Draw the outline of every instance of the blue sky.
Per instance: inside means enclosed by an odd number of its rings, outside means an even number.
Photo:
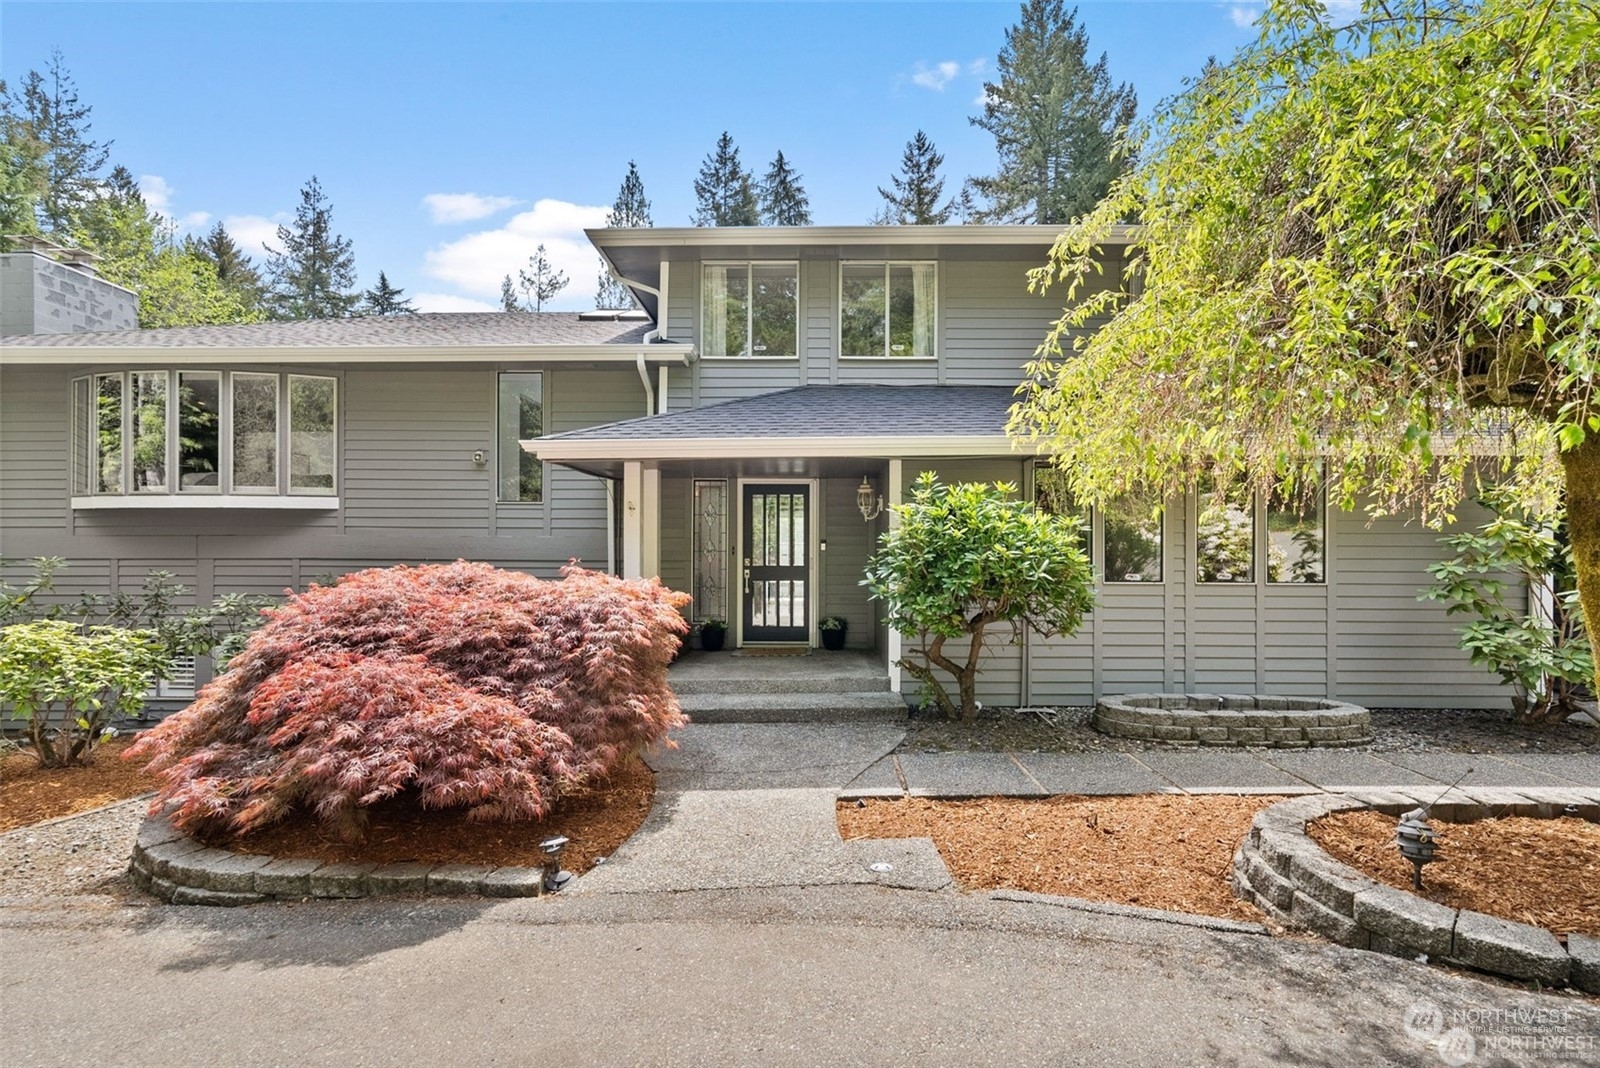
[[[907,139],[923,128],[946,157],[947,192],[994,167],[992,138],[967,122],[1019,8],[1017,3],[374,4],[7,3],[1,15],[0,72],[11,83],[59,49],[93,115],[95,136],[113,141],[112,158],[139,176],[149,199],[181,224],[202,230],[220,218],[260,261],[260,242],[293,213],[303,181],[317,174],[333,206],[336,229],[352,239],[361,283],[370,286],[381,268],[427,311],[495,307],[499,282],[543,241],[573,280],[556,307],[591,307],[598,263],[578,231],[601,222],[631,158],[639,164],[657,225],[688,225],[696,170],[725,128],[758,178],[779,149],[800,170],[818,224],[863,224],[874,213]],[[1224,59],[1249,38],[1258,3],[1080,3],[1093,52],[1105,51],[1114,80],[1133,82],[1144,114],[1213,55]]]

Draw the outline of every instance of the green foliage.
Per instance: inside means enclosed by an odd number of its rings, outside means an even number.
[[[1474,663],[1493,671],[1514,690],[1513,704],[1520,717],[1531,722],[1560,722],[1577,710],[1578,688],[1595,674],[1593,650],[1584,632],[1582,610],[1573,586],[1574,567],[1561,516],[1538,516],[1519,506],[1511,494],[1497,489],[1481,500],[1496,515],[1479,529],[1440,539],[1458,555],[1427,567],[1436,582],[1418,598],[1446,603],[1449,615],[1466,614],[1477,619],[1461,629],[1461,643]]]
[[[521,310],[521,305],[517,298],[515,288],[511,277],[508,273],[503,278],[501,289],[501,311],[506,312],[517,312]]]
[[[55,50],[44,73],[30,69],[16,90],[0,82],[0,133],[3,137],[3,149],[0,153],[0,220],[4,225],[3,234],[42,234],[64,242],[78,229],[82,213],[99,197],[102,171],[109,155],[109,145],[91,139],[91,107],[80,102],[74,80],[64,66],[61,51]]]
[[[136,715],[142,708],[147,690],[166,665],[166,656],[154,633],[117,627],[91,627],[86,632],[71,621],[58,619],[15,624],[0,629],[0,700],[12,718],[26,721],[28,737],[41,764],[52,767],[89,763],[96,744],[109,733],[109,723],[113,717]]]
[[[215,268],[218,280],[223,286],[235,293],[243,306],[253,313],[264,310],[265,294],[265,283],[250,257],[227,232],[222,222],[218,221],[203,238],[190,240],[193,250],[206,257]]]
[[[332,231],[331,206],[314,175],[301,190],[301,203],[292,226],[278,226],[277,239],[282,249],[268,248],[267,272],[271,282],[269,305],[273,319],[296,320],[349,317],[361,298],[355,290],[356,278],[351,241]]]
[[[801,179],[779,150],[760,186],[759,191],[760,218],[763,225],[776,226],[804,226],[812,224],[808,204],[808,198],[801,184]]]
[[[366,316],[383,316],[409,314],[415,314],[416,310],[412,305],[410,299],[403,297],[403,289],[391,285],[386,277],[386,273],[380,270],[378,282],[373,288],[364,292],[359,314]]]
[[[723,131],[713,152],[706,157],[694,182],[697,208],[692,221],[695,226],[754,226],[760,224],[760,209],[753,176],[741,164],[738,150],[727,131]]]
[[[886,224],[907,225],[945,225],[955,213],[955,201],[941,202],[945,182],[938,172],[945,159],[920,128],[905,147],[902,156],[900,173],[891,177],[892,192],[878,186],[878,191],[885,203],[878,221]]]
[[[651,228],[650,202],[645,195],[644,187],[635,162],[630,160],[627,173],[622,182],[612,208],[607,214],[606,227]],[[595,305],[597,309],[626,309],[634,307],[636,303],[630,291],[613,277],[602,262],[597,287]]]
[[[1029,0],[1022,8],[1020,22],[1006,31],[1006,40],[998,59],[998,82],[985,84],[983,114],[969,121],[993,135],[1000,165],[996,176],[972,179],[971,187],[989,203],[981,215],[983,221],[1063,224],[1090,211],[1128,164],[1114,153],[1120,133],[1133,122],[1138,104],[1130,84],[1112,85],[1104,53],[1091,65],[1087,59],[1088,33],[1077,22],[1077,10],[1066,11],[1061,0]]]
[[[1015,498],[1016,486],[1006,483],[964,483],[946,487],[927,471],[915,483],[910,504],[893,506],[900,522],[883,536],[862,583],[886,605],[886,624],[904,633],[921,635],[925,647],[900,663],[929,687],[942,712],[971,720],[977,713],[975,687],[987,629],[996,624],[1009,624],[1017,635],[1025,627],[1043,636],[1074,633],[1093,606],[1091,567],[1079,543],[1075,518],[1053,516]],[[960,664],[944,653],[947,640],[969,639],[966,663]],[[932,674],[935,667],[957,679],[959,701],[953,701]]]
[[[848,626],[848,621],[843,617],[835,615],[831,615],[823,618],[819,623],[819,629],[825,631],[846,630]]]
[[[545,245],[541,243],[529,259],[527,268],[519,270],[519,286],[524,295],[522,306],[525,310],[537,312],[542,311],[543,305],[552,299],[569,284],[568,276],[553,265],[549,258]]]
[[[1080,499],[1100,502],[1138,484],[1172,497],[1214,465],[1261,489],[1303,481],[1326,457],[1329,498],[1350,509],[1362,498],[1375,513],[1417,510],[1430,524],[1445,520],[1470,486],[1474,452],[1502,457],[1530,505],[1564,481],[1578,583],[1590,620],[1600,618],[1600,419],[1593,384],[1600,371],[1600,265],[1594,232],[1600,197],[1593,166],[1600,139],[1600,7],[1590,0],[1367,0],[1353,22],[1302,0],[1281,0],[1267,7],[1260,39],[1164,105],[1139,142],[1139,163],[1087,217],[1063,232],[1035,285],[1063,283],[1068,307],[1031,366],[1012,432],[1056,455]],[[1134,217],[1141,225],[1119,277],[1103,278],[1102,244],[1128,239],[1120,224]]]

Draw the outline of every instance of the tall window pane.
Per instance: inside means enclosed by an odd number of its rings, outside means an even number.
[[[1063,472],[1052,467],[1040,467],[1035,470],[1035,507],[1042,513],[1075,519],[1077,531],[1084,553],[1092,559],[1092,532],[1091,513],[1088,507],[1080,505],[1066,489],[1066,480]]]
[[[167,484],[168,446],[167,428],[168,418],[168,390],[169,376],[166,371],[141,371],[131,373],[132,403],[132,488],[134,492],[165,491]]]
[[[1104,548],[1104,581],[1109,582],[1163,582],[1162,540],[1163,510],[1155,507],[1153,499],[1142,496],[1121,498],[1109,503],[1103,508]]]
[[[500,374],[498,392],[498,443],[499,501],[539,503],[543,498],[543,463],[521,448],[520,441],[540,437],[543,432],[542,376],[535,371]]]
[[[335,458],[337,382],[331,377],[288,375],[289,406],[289,489],[291,493],[332,494],[335,490]]]
[[[798,353],[797,332],[798,277],[796,268],[788,265],[753,267],[751,272],[752,308],[752,355],[759,357],[794,357]]]
[[[1232,486],[1220,499],[1208,487],[1202,486],[1199,495],[1196,532],[1196,577],[1199,582],[1248,583],[1255,581],[1255,527],[1252,495],[1247,487]]]
[[[748,355],[749,299],[749,269],[747,265],[713,265],[705,265],[703,273],[702,315],[703,331],[702,344],[706,356],[733,356]]]
[[[234,372],[231,376],[232,420],[232,490],[240,492],[276,493],[278,489],[278,375]]]
[[[1288,497],[1275,492],[1269,497],[1266,513],[1268,540],[1268,582],[1317,584],[1325,581],[1325,509],[1323,488],[1318,486]]]
[[[847,264],[842,266],[841,355],[855,357],[882,356],[885,350],[886,300],[885,278],[882,266]]]
[[[78,378],[72,382],[72,465],[71,482],[73,495],[87,495],[91,488],[90,474],[93,464],[95,426],[93,416],[92,390],[90,378]]]
[[[694,485],[694,539],[693,612],[696,619],[727,619],[729,615],[727,601],[727,539],[728,533],[727,482],[723,480],[695,480]]]
[[[93,493],[124,493],[123,461],[124,397],[123,376],[119,374],[95,376],[95,468]]]
[[[215,492],[219,489],[221,385],[219,373],[181,371],[178,375],[177,413],[178,425],[178,486],[181,491]]]

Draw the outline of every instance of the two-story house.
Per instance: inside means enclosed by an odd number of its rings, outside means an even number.
[[[731,646],[817,645],[822,617],[845,617],[851,647],[873,651],[897,690],[904,637],[884,629],[860,579],[871,549],[917,474],[933,469],[946,481],[1006,479],[1050,507],[1062,506],[1047,467],[1005,437],[1004,424],[1022,368],[1061,309],[1052,298],[1029,293],[1025,271],[1043,262],[1055,231],[1029,226],[594,229],[588,237],[643,307],[637,313],[453,314],[162,330],[96,329],[8,336],[0,348],[0,553],[66,556],[65,588],[136,586],[149,567],[169,568],[202,599],[233,590],[273,594],[358,567],[465,557],[550,575],[570,558],[631,576],[655,576],[694,595],[693,618],[728,620]],[[979,696],[988,703],[1084,703],[1103,693],[1158,690],[1324,694],[1379,706],[1496,706],[1507,700],[1491,676],[1469,665],[1440,606],[1416,599],[1440,550],[1433,530],[1305,503],[1242,498],[1221,509],[1191,495],[1185,500],[1116,502],[1083,517],[1100,604],[1075,637],[998,643],[986,663]],[[8,290],[62,266],[27,252],[4,257]]]

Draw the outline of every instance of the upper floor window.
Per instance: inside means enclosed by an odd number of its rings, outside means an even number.
[[[798,355],[798,265],[794,263],[742,263],[734,264],[706,264],[703,268],[702,301],[702,351],[708,356],[792,358]]]
[[[935,355],[934,331],[936,266],[932,263],[872,263],[848,262],[841,264],[841,356],[849,357],[927,358]]]
[[[336,491],[337,379],[313,375],[166,369],[100,373],[72,381],[72,492],[77,497],[170,494],[332,496]]]
[[[498,501],[536,503],[543,501],[543,463],[521,447],[520,441],[540,437],[543,432],[542,374],[536,372],[511,372],[498,375],[498,449]]]

